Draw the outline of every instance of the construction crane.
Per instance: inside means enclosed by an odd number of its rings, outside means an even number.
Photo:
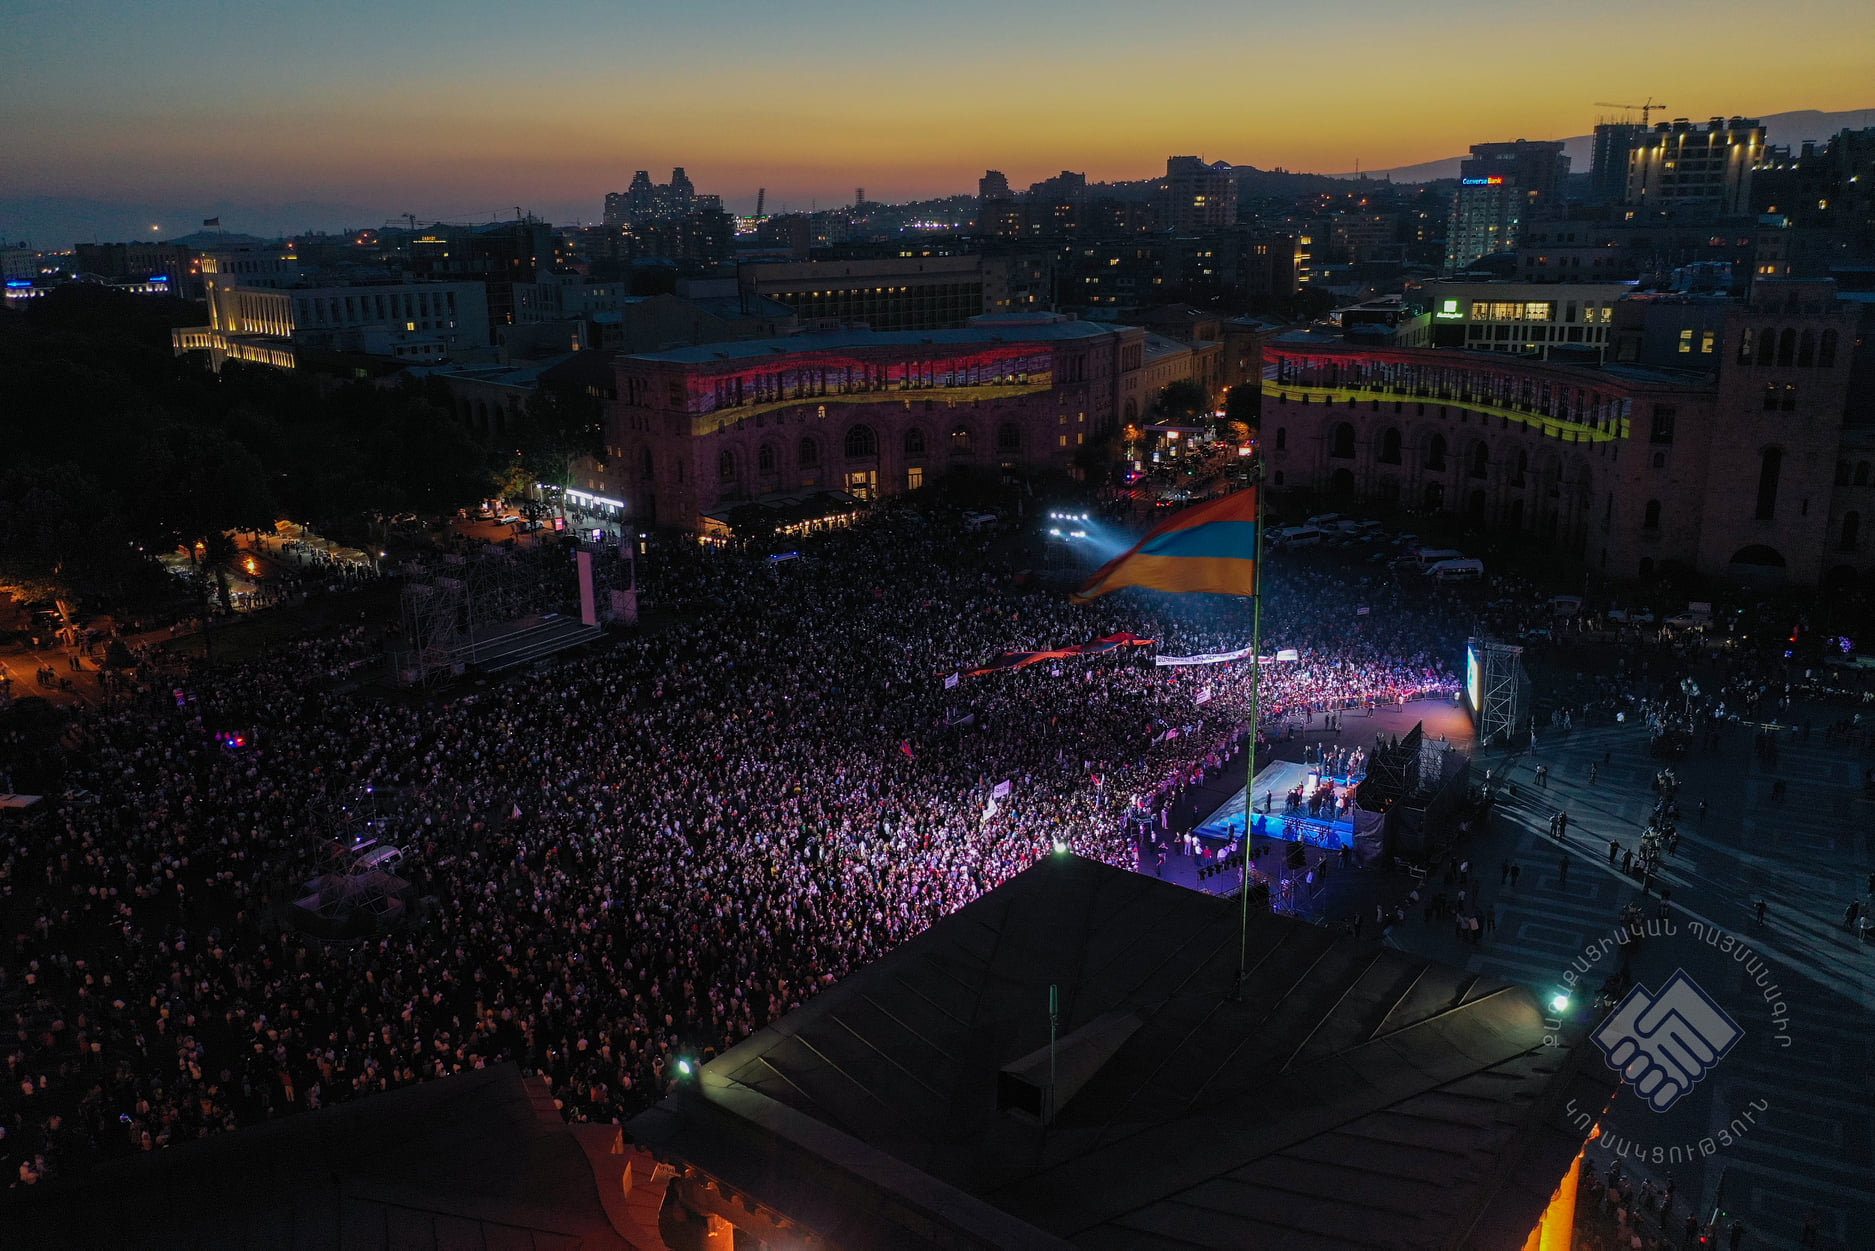
[[[1646,103],[1638,105],[1632,104],[1620,104],[1604,102],[1595,102],[1594,107],[1603,108],[1615,108],[1630,111],[1639,110],[1642,114],[1642,124],[1645,129],[1649,123],[1649,117],[1652,111],[1666,109],[1664,104],[1654,102],[1650,95]]]

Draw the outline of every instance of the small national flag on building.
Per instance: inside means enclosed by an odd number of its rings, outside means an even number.
[[[1254,486],[1180,512],[1154,528],[1132,549],[1101,567],[1070,599],[1078,604],[1129,586],[1172,592],[1200,592],[1249,596],[1256,592],[1257,490]]]
[[[203,227],[220,227],[220,221],[218,216],[202,220]]]

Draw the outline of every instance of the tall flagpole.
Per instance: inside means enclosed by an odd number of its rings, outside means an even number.
[[[1252,489],[1257,491],[1252,590],[1251,594],[1253,614],[1251,721],[1246,749],[1246,778],[1240,897],[1240,961],[1232,998],[1240,998],[1248,971],[1248,928],[1250,867],[1252,847],[1252,818],[1254,811],[1254,781],[1256,773],[1256,747],[1260,721],[1260,620],[1263,534],[1264,530],[1263,459],[1260,448],[1252,467]]]

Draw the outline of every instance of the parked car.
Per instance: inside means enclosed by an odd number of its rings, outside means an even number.
[[[1444,582],[1475,580],[1482,579],[1484,572],[1484,563],[1480,560],[1472,558],[1457,558],[1438,561],[1428,569],[1428,576],[1437,581]]]

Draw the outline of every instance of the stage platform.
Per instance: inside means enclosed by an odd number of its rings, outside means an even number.
[[[1324,781],[1333,783],[1337,798],[1360,780],[1360,776],[1322,778],[1311,764],[1276,760],[1256,773],[1254,785],[1257,806],[1252,827],[1254,838],[1304,843],[1313,847],[1335,850],[1354,847],[1355,829],[1352,812],[1345,816],[1333,815],[1310,816],[1306,800]],[[1193,832],[1203,838],[1225,842],[1240,838],[1244,830],[1246,799],[1242,788],[1195,827]],[[1293,812],[1286,811],[1289,796],[1300,787],[1304,803]],[[1266,794],[1269,798],[1269,813],[1262,811]]]

